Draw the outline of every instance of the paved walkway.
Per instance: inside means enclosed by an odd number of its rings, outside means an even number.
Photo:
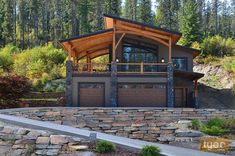
[[[3,121],[12,124],[16,125],[35,129],[48,130],[62,134],[70,135],[75,136],[86,138],[89,138],[91,133],[96,133],[98,139],[109,141],[117,144],[123,146],[134,149],[140,149],[144,146],[147,145],[151,145],[158,146],[161,150],[163,155],[172,156],[220,156],[222,155],[211,153],[203,152],[195,150],[184,148],[167,145],[163,144],[155,143],[144,141],[131,139],[123,137],[116,136],[103,133],[86,130],[75,128],[69,126],[61,125],[53,123],[34,120],[21,117],[19,117],[7,115],[0,114],[0,121]]]

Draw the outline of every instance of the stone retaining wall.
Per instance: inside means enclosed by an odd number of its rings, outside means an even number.
[[[88,150],[88,145],[90,141],[88,140],[82,139],[80,138],[63,135],[53,134],[52,132],[25,128],[20,127],[3,123],[0,123],[0,155],[3,156],[37,156],[35,155],[42,156],[54,156],[77,155],[84,155],[88,154],[92,155],[92,153],[90,152],[85,152],[84,154],[84,151]]]
[[[159,142],[163,142],[168,143],[174,141],[189,141],[198,140],[203,134],[199,132],[190,130],[190,132],[187,128],[190,124],[190,119],[199,119],[205,121],[212,118],[216,117],[223,118],[231,117],[235,117],[235,110],[227,110],[205,109],[181,108],[36,108],[34,109],[19,110],[11,111],[7,112],[2,110],[2,113],[13,115],[22,116],[28,118],[45,121],[48,121],[80,128],[103,132],[110,134],[149,141]]]

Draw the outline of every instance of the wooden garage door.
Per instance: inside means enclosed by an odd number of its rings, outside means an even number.
[[[187,95],[186,97],[187,93],[187,88],[175,88],[174,91],[174,95],[175,101],[174,106],[177,107],[185,107],[187,103]]]
[[[164,84],[119,84],[118,87],[118,106],[121,107],[165,107],[166,105],[166,85]]]
[[[104,84],[99,83],[96,83],[92,84],[79,84],[79,106],[82,107],[103,107],[104,105]]]

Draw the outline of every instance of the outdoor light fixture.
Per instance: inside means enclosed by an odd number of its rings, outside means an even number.
[[[161,58],[161,63],[165,63],[165,59],[163,58]]]
[[[119,59],[117,57],[116,60],[117,64],[119,61]]]

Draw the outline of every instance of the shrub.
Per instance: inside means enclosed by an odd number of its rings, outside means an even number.
[[[147,145],[145,146],[141,149],[140,154],[143,156],[160,156],[160,148],[155,146]]]
[[[222,128],[217,126],[207,127],[205,126],[202,131],[207,134],[212,135],[216,135],[216,136],[224,134],[230,131],[227,129]]]
[[[21,98],[27,93],[30,91],[31,85],[28,80],[27,78],[19,76],[0,76],[0,107],[3,108],[8,108],[17,107],[18,105],[19,98]]]
[[[201,48],[203,52],[203,54],[208,55],[218,56],[233,55],[235,54],[235,41],[230,38],[222,38],[221,36],[217,35],[216,36],[210,37],[204,39],[201,45]]]
[[[197,119],[193,119],[192,122],[192,129],[196,130],[200,130],[201,129],[203,125],[201,121]]]
[[[235,118],[230,118],[226,119],[223,125],[223,128],[227,128],[231,130],[235,130]]]
[[[223,65],[223,68],[229,72],[231,72],[235,73],[235,57],[225,57],[222,62],[221,64]]]
[[[106,141],[99,141],[96,146],[96,151],[99,153],[110,153],[116,151],[116,147],[113,143]]]
[[[47,46],[40,47],[36,47],[32,49],[25,50],[15,56],[14,68],[14,72],[18,75],[26,75],[28,78],[33,79],[39,79],[41,78],[43,73],[47,73],[51,78],[49,79],[57,78],[61,78],[62,74],[61,69],[64,64],[65,58],[66,60],[66,54],[62,51],[64,50],[54,48],[51,44]]]
[[[216,118],[209,120],[206,125],[209,129],[210,128],[214,126],[218,127],[222,127],[223,126],[225,121],[221,119],[220,120],[217,116]]]

